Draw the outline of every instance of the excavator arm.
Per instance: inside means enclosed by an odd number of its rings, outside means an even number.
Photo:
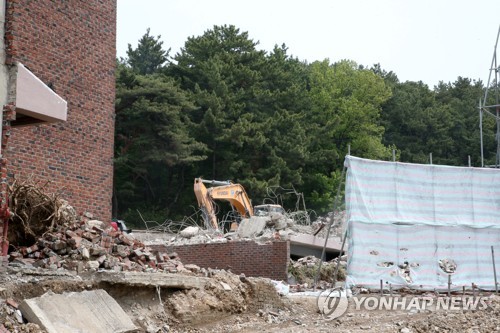
[[[217,219],[213,202],[215,200],[223,200],[228,202],[235,208],[242,218],[253,216],[253,207],[249,198],[245,190],[242,185],[229,182],[214,181],[204,180],[200,178],[196,178],[194,182],[194,191],[197,198],[198,204],[202,211],[206,222],[216,229],[218,229]],[[211,184],[214,186],[207,188],[203,183]]]
[[[211,199],[208,194],[208,190],[204,184],[202,178],[195,178],[194,185],[194,192],[198,202],[198,205],[202,211],[203,217],[207,227],[210,225],[217,230],[218,228],[217,218],[215,214],[215,208],[213,203]]]

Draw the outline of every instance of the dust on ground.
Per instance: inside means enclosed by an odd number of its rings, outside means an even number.
[[[279,296],[267,279],[256,279],[246,278],[223,271],[212,271],[210,283],[202,290],[175,290],[131,287],[126,285],[109,285],[93,281],[92,274],[85,276],[79,276],[69,272],[38,269],[34,271],[17,268],[9,268],[0,273],[0,323],[7,332],[27,332],[38,333],[45,332],[36,325],[20,322],[14,305],[20,303],[24,299],[38,296],[50,290],[57,293],[95,289],[105,289],[121,306],[139,328],[138,332],[284,332],[400,332],[404,333],[419,332],[500,332],[500,297],[490,292],[476,295],[486,297],[487,308],[483,310],[469,310],[451,311],[426,309],[416,311],[356,310],[352,301],[345,315],[337,319],[327,320],[320,314],[314,296],[305,296],[299,293]],[[256,287],[262,290],[252,290]]]

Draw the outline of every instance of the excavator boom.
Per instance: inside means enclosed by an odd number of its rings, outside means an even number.
[[[200,178],[196,178],[194,182],[194,190],[199,206],[203,213],[205,222],[213,227],[213,228],[218,229],[217,219],[213,202],[215,200],[221,200],[228,201],[236,210],[242,218],[253,216],[253,207],[249,198],[245,190],[242,185],[229,182],[215,181],[204,180]],[[215,185],[215,186],[207,188],[204,183]]]

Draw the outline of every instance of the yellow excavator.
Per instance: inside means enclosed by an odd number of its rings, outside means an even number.
[[[205,180],[201,178],[195,178],[194,183],[194,192],[203,215],[203,218],[207,227],[211,227],[218,230],[218,222],[215,210],[214,200],[223,200],[229,202],[235,211],[237,211],[239,219],[249,218],[255,215],[260,216],[265,216],[275,212],[284,214],[284,210],[280,205],[268,204],[256,206],[255,210],[243,186],[239,184],[235,184],[229,181]],[[231,230],[233,231],[237,229],[239,221],[236,221],[231,224]],[[210,184],[213,186],[207,188],[204,184]]]

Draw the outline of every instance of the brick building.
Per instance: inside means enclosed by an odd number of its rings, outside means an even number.
[[[37,0],[0,0],[0,11],[5,45],[0,45],[0,99],[3,105],[12,104],[17,112],[7,147],[2,153],[6,159],[9,176],[21,177],[33,174],[39,179],[51,181],[50,190],[60,192],[79,213],[89,211],[102,220],[110,220],[112,196],[115,81],[114,77],[116,53],[116,0]],[[35,85],[40,85],[41,96],[32,96],[34,89],[23,87],[19,77],[17,83],[12,84],[12,68],[17,67],[21,70],[26,69]],[[34,110],[50,114],[46,118],[41,117],[43,123],[35,124],[39,119],[18,105],[11,95],[16,88],[19,102],[19,94],[24,92],[27,105],[34,100],[33,108],[45,106],[46,110]],[[65,121],[59,121],[58,116],[51,118],[50,113],[65,103]],[[15,126],[29,124],[31,126]]]

